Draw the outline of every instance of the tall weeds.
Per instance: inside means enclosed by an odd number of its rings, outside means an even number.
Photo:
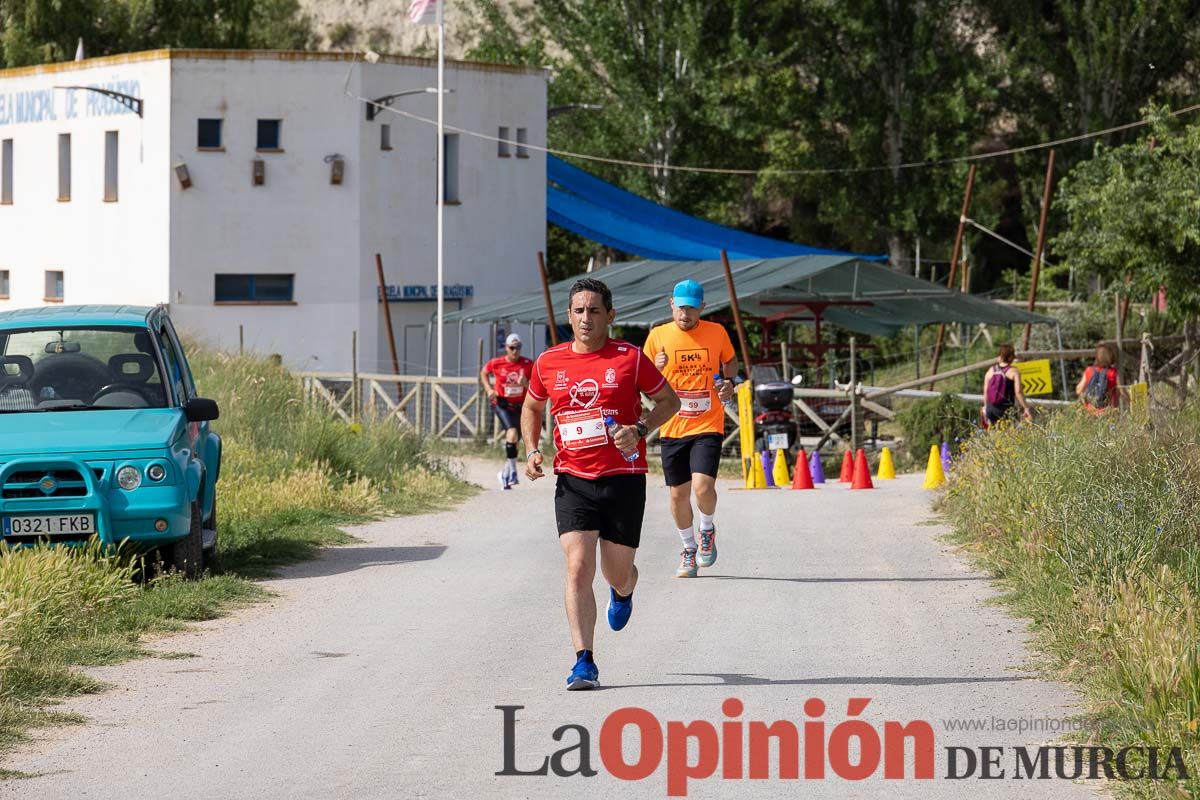
[[[1200,410],[1194,407],[1140,427],[1124,414],[1095,417],[1074,410],[1053,415],[1040,424],[1008,425],[970,440],[964,447],[943,505],[963,539],[973,545],[978,558],[1008,584],[1016,609],[1033,619],[1042,647],[1064,677],[1078,682],[1098,725],[1094,740],[1107,746],[1149,745],[1182,747],[1192,772],[1200,770],[1200,533]],[[1120,785],[1121,791],[1140,796],[1173,797],[1177,791],[1200,792],[1195,777],[1184,786],[1137,781]]]

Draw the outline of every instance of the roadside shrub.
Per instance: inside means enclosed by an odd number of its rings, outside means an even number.
[[[953,443],[967,440],[977,428],[978,406],[959,399],[955,395],[945,394],[935,397],[918,399],[896,414],[896,421],[901,427],[905,440],[905,451],[910,463],[922,464],[927,457],[931,446],[946,441]]]

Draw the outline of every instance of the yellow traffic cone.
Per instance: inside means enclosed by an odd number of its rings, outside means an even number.
[[[895,469],[891,453],[889,448],[884,447],[881,453],[876,478],[879,480],[894,480],[896,475]]]
[[[755,472],[753,462],[757,459],[749,458],[743,458],[744,486],[745,489],[755,489]]]
[[[938,446],[934,443],[931,447],[925,478],[922,489],[932,489],[937,488],[945,483],[945,475],[943,470]]]
[[[784,488],[790,485],[791,479],[789,475],[785,456],[783,449],[777,449],[772,471],[774,482],[777,487]]]
[[[753,489],[764,489],[768,488],[765,471],[761,458],[752,458],[753,464],[753,478],[754,482]]]

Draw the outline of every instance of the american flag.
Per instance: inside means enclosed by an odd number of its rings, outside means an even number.
[[[417,24],[436,24],[438,7],[443,0],[412,0],[408,13],[409,20]]]

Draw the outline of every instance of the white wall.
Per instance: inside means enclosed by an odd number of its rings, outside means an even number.
[[[78,68],[70,64],[0,72],[0,139],[13,139],[13,205],[0,205],[0,268],[10,271],[10,298],[0,301],[0,309],[43,305],[46,270],[63,270],[65,303],[119,303],[152,304],[166,298],[168,247],[167,177],[168,81],[167,61],[131,61],[127,63],[106,63]],[[59,85],[106,85],[118,81],[127,83],[120,88],[145,99],[144,118],[93,92],[54,90]],[[118,202],[104,202],[105,131],[119,132]],[[71,133],[71,200],[58,201],[58,134]],[[31,115],[20,112],[32,101],[37,110]]]

